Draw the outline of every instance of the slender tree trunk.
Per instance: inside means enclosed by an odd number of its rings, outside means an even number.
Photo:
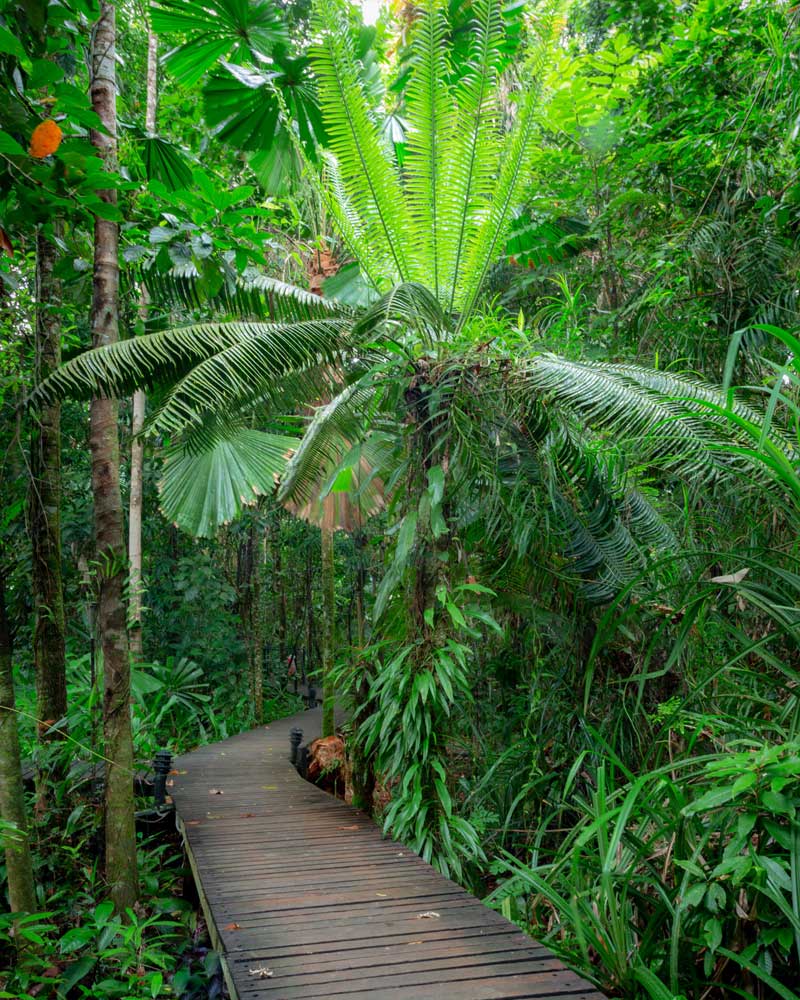
[[[41,406],[31,437],[31,480],[29,496],[29,527],[32,549],[32,585],[35,616],[33,639],[39,729],[40,737],[67,712],[67,700],[65,660],[65,618],[63,597],[61,547],[61,504],[60,403]],[[37,232],[36,251],[35,383],[39,384],[60,365],[60,284],[54,276],[56,245],[41,229]],[[40,790],[44,806],[48,781],[42,781]],[[53,236],[59,235],[55,223]]]
[[[305,581],[305,592],[306,610],[305,623],[306,627],[304,672],[307,674],[313,666],[314,628],[313,585],[312,570],[312,561],[311,548],[307,546]]]
[[[280,517],[276,516],[273,521],[274,538],[272,543],[274,562],[274,582],[278,629],[279,655],[283,670],[285,669],[287,654],[287,645],[286,641],[287,629],[287,615],[286,582],[282,560],[282,538]]]
[[[129,518],[129,607],[128,611],[130,651],[133,662],[141,662],[143,653],[142,618],[143,591],[142,551],[144,444],[140,437],[144,424],[146,409],[146,396],[144,390],[137,390],[134,394],[132,404],[132,428]],[[147,81],[145,126],[147,133],[154,134],[156,129],[157,101],[157,69],[158,49],[156,36],[150,28],[148,34]],[[148,319],[149,297],[143,284],[140,291],[139,316],[143,325]]]
[[[331,736],[335,731],[334,715],[335,695],[332,677],[336,638],[335,594],[334,539],[333,528],[326,526],[324,516],[321,531],[321,575],[323,598],[322,684],[322,737]]]
[[[130,705],[130,665],[123,591],[126,574],[123,511],[119,478],[118,402],[104,398],[92,399],[90,414],[90,440],[98,582],[98,606],[97,619],[103,654],[103,725],[106,762],[105,815],[106,876],[112,899],[119,912],[135,903],[138,893],[134,820],[133,757]],[[92,131],[91,138],[109,172],[116,169],[115,5],[104,1],[95,28],[92,53],[91,101],[107,132]],[[118,341],[119,308],[118,223],[95,216],[94,233],[95,249],[91,322],[94,346],[109,345]],[[107,204],[116,205],[116,190],[110,189],[98,193]]]
[[[264,550],[257,537],[257,526],[255,521],[251,527],[252,571],[250,581],[250,632],[252,688],[255,719],[260,724],[263,720],[263,616],[262,595],[262,571]]]
[[[146,396],[143,390],[136,390],[132,400],[130,492],[129,507],[129,596],[128,623],[131,660],[135,663],[141,662],[143,654],[142,615],[143,595],[142,544],[144,445],[140,436],[143,428],[146,408]],[[144,289],[140,303],[140,315],[147,312],[147,307],[144,303]]]
[[[11,911],[17,913],[36,912],[36,907],[32,863],[25,810],[20,753],[12,671],[12,638],[6,610],[3,571],[0,568],[0,819],[16,828],[17,834],[13,842],[10,836],[5,837],[5,855]]]
[[[373,802],[376,779],[374,764],[374,752],[367,753],[357,739],[353,739],[350,756],[351,768],[352,804],[372,816],[374,807]],[[354,534],[354,544],[356,552],[356,567],[354,593],[358,656],[366,646],[365,594],[364,537],[358,529]],[[370,714],[370,701],[371,679],[368,662],[364,661],[361,666],[359,682],[356,693],[356,707],[359,719],[364,718]]]

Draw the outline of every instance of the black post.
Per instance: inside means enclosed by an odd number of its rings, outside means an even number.
[[[293,765],[297,765],[298,750],[303,737],[303,731],[298,727],[293,727],[290,732],[290,761]]]
[[[156,808],[164,806],[166,798],[166,786],[167,776],[171,768],[172,760],[172,756],[169,750],[163,749],[156,752],[152,765],[155,773],[153,783],[154,803]]]

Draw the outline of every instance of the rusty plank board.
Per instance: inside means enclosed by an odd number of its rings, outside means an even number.
[[[238,1000],[307,1000],[340,997],[347,1000],[475,1000],[556,1000],[602,1000],[602,995],[516,927],[430,867],[407,848],[384,837],[369,818],[300,779],[288,761],[289,731],[299,725],[308,741],[319,733],[321,711],[314,709],[179,757],[170,789],[216,947],[224,953],[228,987]]]

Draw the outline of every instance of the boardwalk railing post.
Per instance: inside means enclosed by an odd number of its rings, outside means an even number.
[[[171,768],[172,758],[170,751],[163,749],[156,752],[153,762],[154,778],[153,785],[154,803],[157,808],[164,805],[166,800],[166,786],[167,776]]]
[[[293,727],[290,732],[290,752],[289,759],[292,765],[296,765],[298,758],[298,750],[303,737],[303,731],[298,727]]]

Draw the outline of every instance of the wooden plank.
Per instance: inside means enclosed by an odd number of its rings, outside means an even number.
[[[571,998],[575,1000],[598,1000],[602,996],[499,914],[488,909],[403,846],[384,838],[370,819],[300,779],[288,762],[289,731],[299,725],[308,741],[318,734],[321,713],[317,708],[179,758],[170,790],[215,947],[224,955],[226,979],[232,996],[241,1000],[305,1000],[340,997],[344,1000],[507,1000]]]

